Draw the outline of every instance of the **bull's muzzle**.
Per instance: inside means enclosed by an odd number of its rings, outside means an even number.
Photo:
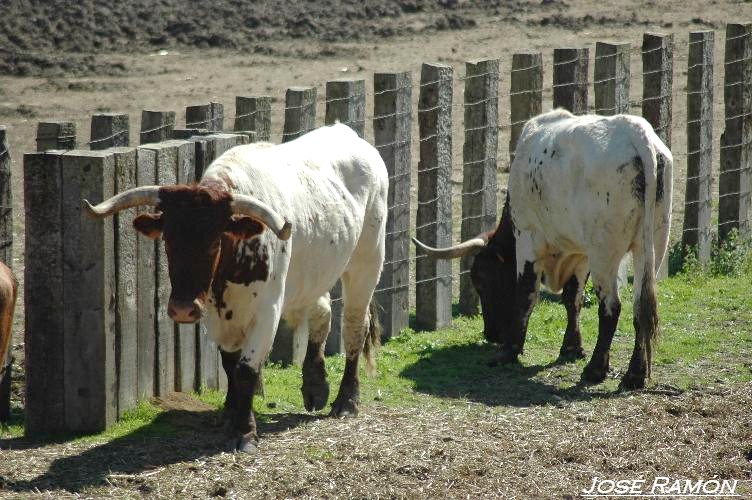
[[[201,319],[204,309],[202,304],[199,299],[195,299],[192,301],[170,299],[168,306],[168,315],[175,323],[195,323]]]

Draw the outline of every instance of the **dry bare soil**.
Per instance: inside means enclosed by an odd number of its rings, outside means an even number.
[[[91,113],[113,111],[130,113],[132,144],[137,142],[141,109],[177,110],[180,126],[185,106],[215,101],[226,104],[225,128],[231,128],[235,96],[264,94],[273,96],[273,140],[281,138],[285,87],[316,84],[319,91],[318,121],[323,121],[323,83],[341,77],[364,78],[370,93],[373,71],[412,71],[417,82],[421,62],[441,62],[455,66],[455,103],[461,103],[465,60],[501,58],[501,122],[508,125],[509,71],[513,52],[531,49],[543,51],[545,72],[544,109],[550,107],[551,50],[560,47],[593,46],[597,40],[624,40],[632,43],[632,110],[638,114],[641,91],[640,38],[645,31],[675,32],[676,41],[673,148],[677,158],[674,227],[681,226],[686,145],[684,136],[687,39],[689,30],[716,29],[716,139],[721,132],[724,23],[752,20],[752,3],[741,1],[591,1],[370,0],[361,3],[336,0],[293,2],[227,0],[210,2],[128,0],[111,7],[95,1],[12,0],[0,8],[0,125],[7,125],[12,158],[16,221],[14,268],[23,279],[23,231],[22,154],[34,150],[36,122],[48,119],[68,119],[77,123],[79,147],[86,147]],[[253,459],[218,453],[213,409],[180,399],[163,403],[170,410],[158,418],[185,431],[167,439],[147,430],[126,439],[94,444],[87,442],[37,443],[14,438],[0,443],[0,495],[14,496],[47,490],[58,493],[83,491],[91,495],[218,496],[473,496],[565,497],[590,484],[592,472],[650,474],[687,470],[714,475],[741,474],[739,450],[749,449],[749,421],[742,418],[752,402],[749,385],[676,394],[658,391],[613,398],[592,397],[560,405],[555,398],[533,408],[499,399],[468,401],[460,394],[441,407],[419,404],[398,409],[370,401],[359,420],[335,421],[294,412],[264,423],[265,440],[259,457]],[[14,404],[22,405],[23,308],[21,303],[15,325],[16,378]],[[455,162],[461,158],[462,108],[455,107]],[[499,144],[499,168],[506,166],[508,129],[502,129]],[[712,457],[698,454],[693,442],[716,439]]]

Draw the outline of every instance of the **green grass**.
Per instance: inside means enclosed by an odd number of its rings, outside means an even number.
[[[542,299],[531,317],[525,352],[518,366],[489,368],[487,364],[497,349],[482,339],[482,317],[455,317],[453,327],[435,332],[416,332],[409,329],[383,345],[378,358],[378,376],[362,376],[362,399],[365,406],[375,402],[392,407],[430,407],[438,409],[475,402],[491,405],[524,406],[554,404],[562,399],[585,400],[615,396],[620,377],[626,368],[634,341],[632,322],[632,292],[629,287],[622,291],[622,313],[611,351],[611,374],[603,384],[586,388],[577,384],[587,359],[565,365],[555,363],[566,323],[565,309],[555,300]],[[651,387],[685,390],[752,381],[752,266],[746,266],[729,277],[695,268],[659,282],[659,314],[661,319],[662,335],[655,354]],[[260,422],[273,422],[282,414],[304,414],[300,389],[302,381],[300,368],[270,364],[264,368],[265,397],[255,397],[254,406]],[[75,439],[111,440],[138,432],[164,436],[175,431],[169,421],[159,421],[160,409],[148,402],[143,402],[103,434]],[[586,353],[592,353],[597,331],[597,306],[583,308],[582,329]],[[331,386],[330,403],[335,397],[344,369],[344,356],[327,357],[327,370]],[[204,390],[197,398],[220,410],[225,395],[217,391]],[[21,414],[16,414],[9,427],[2,428],[2,438],[17,437],[23,433]]]

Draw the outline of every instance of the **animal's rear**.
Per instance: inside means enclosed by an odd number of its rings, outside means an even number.
[[[638,123],[631,123],[630,131],[632,136],[632,142],[638,153],[643,163],[645,184],[644,197],[644,214],[642,228],[642,269],[635,269],[635,273],[640,273],[640,290],[635,290],[634,319],[638,345],[644,349],[646,359],[645,376],[650,377],[653,347],[659,333],[656,292],[656,255],[654,239],[658,165],[655,147],[651,140],[650,134]],[[635,380],[635,386],[643,385],[644,381]]]
[[[0,262],[0,379],[4,375],[6,368],[6,359],[10,344],[12,333],[12,325],[17,293],[17,283],[10,269],[4,264]]]

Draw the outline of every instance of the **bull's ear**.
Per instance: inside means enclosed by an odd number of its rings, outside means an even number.
[[[266,227],[263,223],[249,216],[233,215],[225,231],[235,238],[240,239],[249,239],[262,233]]]
[[[148,213],[146,214],[142,214],[136,217],[133,222],[133,226],[137,231],[150,238],[155,239],[159,238],[162,232],[162,223],[161,214],[154,214]]]

